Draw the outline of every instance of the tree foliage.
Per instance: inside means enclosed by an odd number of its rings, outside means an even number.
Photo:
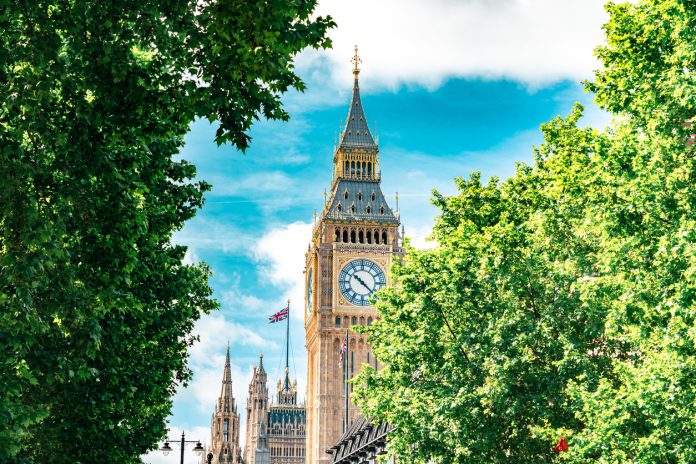
[[[239,1],[131,0],[109,1],[65,0],[2,0],[0,8],[0,304],[0,460],[56,463],[135,462],[163,436],[175,386],[190,379],[185,358],[195,320],[216,307],[208,285],[209,269],[204,265],[182,265],[186,248],[170,244],[171,235],[201,206],[208,183],[194,181],[196,167],[175,157],[191,122],[199,116],[219,123],[215,141],[245,149],[249,142],[248,130],[257,117],[288,119],[278,98],[291,87],[302,90],[303,83],[293,71],[293,57],[305,47],[329,47],[326,31],[334,25],[330,18],[311,18],[315,0]]]
[[[404,261],[393,266],[394,286],[381,294],[381,319],[370,331],[376,357],[387,365],[380,372],[364,368],[356,382],[356,398],[366,414],[395,426],[390,448],[398,455],[410,455],[409,462],[476,463],[485,462],[696,463],[693,435],[696,428],[696,186],[696,163],[691,124],[696,114],[696,3],[684,0],[643,0],[633,4],[608,5],[607,43],[597,51],[605,66],[588,86],[595,94],[599,105],[617,116],[605,131],[578,127],[583,108],[577,104],[570,115],[542,125],[545,142],[536,150],[533,166],[520,165],[512,179],[483,183],[479,174],[455,180],[459,193],[449,198],[436,192],[433,201],[441,210],[432,234],[438,246],[432,250],[410,249]],[[552,449],[562,436],[568,440],[570,452],[557,454]]]

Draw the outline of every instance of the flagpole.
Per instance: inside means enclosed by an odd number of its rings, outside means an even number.
[[[289,368],[289,335],[290,313],[290,299],[288,299],[288,303],[287,307],[288,309],[288,313],[286,329],[286,372]]]
[[[346,346],[346,350],[344,354],[344,358],[345,376],[344,380],[345,390],[345,406],[344,433],[347,432],[349,423],[349,407],[348,384],[348,365],[349,341],[348,330],[347,328],[345,334]]]

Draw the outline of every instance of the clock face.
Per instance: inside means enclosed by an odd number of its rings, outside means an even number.
[[[371,261],[362,259],[358,259],[350,262],[344,266],[339,275],[339,285],[342,295],[351,303],[358,306],[366,306],[370,304],[369,300],[374,294],[378,290],[386,285],[386,276],[379,266]]]
[[[313,293],[313,269],[310,269],[308,274],[307,285],[307,300],[306,298],[307,304],[306,309],[307,313],[311,315],[312,311]]]

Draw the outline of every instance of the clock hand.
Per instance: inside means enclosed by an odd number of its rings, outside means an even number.
[[[360,283],[368,290],[368,292],[372,293],[372,289],[370,289],[366,283],[356,275],[353,275],[356,279]]]

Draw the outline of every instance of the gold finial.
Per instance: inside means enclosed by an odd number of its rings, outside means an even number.
[[[316,225],[317,217],[317,211],[315,208],[314,211],[313,216],[314,222]]]
[[[326,205],[327,199],[327,190],[328,189],[324,188],[324,194],[323,192],[324,198],[324,205]]]
[[[353,73],[356,80],[358,79],[358,76],[360,71],[359,66],[359,62],[360,64],[361,60],[358,55],[358,48],[356,44],[355,47],[355,54],[353,58],[351,60],[354,64]]]

